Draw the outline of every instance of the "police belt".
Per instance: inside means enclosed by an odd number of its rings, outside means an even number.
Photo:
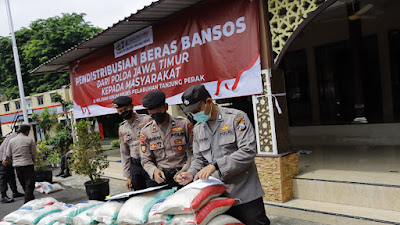
[[[141,165],[141,159],[139,158],[135,158],[131,157],[131,164],[134,165]]]

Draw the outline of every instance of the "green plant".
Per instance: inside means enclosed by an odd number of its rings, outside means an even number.
[[[58,123],[54,128],[56,130],[58,130],[56,134],[53,137],[49,138],[48,143],[55,146],[59,149],[61,154],[65,154],[69,150],[69,146],[71,145],[73,140],[71,134],[71,129],[69,125],[61,127],[60,125],[64,125],[62,123]]]
[[[90,177],[91,183],[95,183],[99,181],[101,176],[104,172],[102,171],[109,166],[109,162],[107,159],[107,155],[104,154],[105,150],[102,149],[100,142],[100,136],[98,132],[93,130],[90,126],[90,121],[82,120],[78,122],[74,126],[76,133],[77,139],[73,145],[74,153],[72,153],[72,159],[71,168],[78,174],[84,175]]]
[[[45,133],[46,135],[47,133],[53,125],[53,124],[57,122],[57,115],[56,111],[54,111],[50,112],[46,107],[40,114],[36,113],[34,113],[31,115],[31,119],[35,122],[37,123],[37,127],[42,128]],[[46,140],[48,139],[47,137]]]
[[[115,140],[111,141],[111,146],[114,147],[120,147],[120,143],[119,139],[117,140]]]
[[[47,160],[47,162],[51,163],[58,164],[61,162],[61,156],[58,149],[54,149],[51,153],[52,154],[48,155]]]
[[[46,141],[42,141],[38,143],[37,148],[37,156],[35,164],[34,162],[35,171],[43,171],[47,169],[50,163],[48,160],[48,156],[50,155],[52,150],[46,145]]]

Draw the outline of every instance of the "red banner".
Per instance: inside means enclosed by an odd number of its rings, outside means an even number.
[[[258,18],[258,1],[252,0],[209,0],[201,3],[161,22],[129,36],[71,65],[70,74],[74,100],[75,117],[80,118],[116,113],[111,101],[121,95],[131,96],[136,109],[141,108],[141,100],[147,93],[159,89],[166,93],[168,104],[181,104],[180,95],[191,85],[203,83],[214,99],[228,98],[262,93],[261,69],[260,64]]]

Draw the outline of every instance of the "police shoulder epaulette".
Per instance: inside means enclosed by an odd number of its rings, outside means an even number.
[[[154,120],[151,121],[146,123],[143,128],[147,127],[152,124]]]
[[[174,116],[175,119],[179,120],[186,119],[185,117],[179,116]]]
[[[124,120],[124,121],[120,123],[120,127],[121,126],[125,124],[127,120]]]

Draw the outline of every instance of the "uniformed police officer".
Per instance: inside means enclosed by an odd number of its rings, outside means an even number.
[[[1,198],[0,202],[3,203],[9,203],[15,201],[7,196],[8,185],[9,185],[13,193],[13,198],[19,197],[23,197],[25,195],[23,194],[18,192],[15,177],[14,167],[9,163],[7,162],[6,151],[7,147],[8,149],[9,141],[13,138],[17,136],[16,132],[9,135],[8,135],[5,140],[1,143],[0,148],[0,186]]]
[[[123,176],[127,178],[126,187],[130,190],[139,190],[156,185],[156,183],[150,179],[147,173],[143,169],[140,158],[140,146],[139,133],[143,126],[152,120],[150,116],[136,113],[133,110],[132,98],[125,96],[119,96],[112,102],[117,109],[118,114],[125,120],[119,128],[121,158],[123,170]]]
[[[149,114],[154,120],[146,125],[142,130],[140,135],[142,147],[141,158],[143,167],[154,181],[160,184],[164,183],[168,184],[168,187],[179,186],[174,180],[175,175],[185,171],[190,167],[190,162],[192,154],[192,143],[193,139],[192,132],[193,126],[186,118],[180,117],[175,117],[167,113],[168,105],[165,101],[165,95],[161,90],[148,93],[142,100],[143,106],[147,108]]]
[[[264,194],[258,175],[256,166],[254,160],[256,153],[256,142],[254,130],[246,113],[239,110],[221,107],[213,103],[209,93],[203,85],[194,85],[187,89],[182,96],[182,100],[185,106],[184,112],[192,112],[194,119],[198,122],[194,128],[193,155],[191,166],[188,171],[176,176],[176,181],[181,184],[185,185],[193,180],[202,179],[207,179],[211,175],[221,180],[229,186],[225,194],[226,197],[239,199],[231,209],[227,213],[240,220],[245,224],[252,225],[258,225],[271,224],[266,215],[262,198]]]

